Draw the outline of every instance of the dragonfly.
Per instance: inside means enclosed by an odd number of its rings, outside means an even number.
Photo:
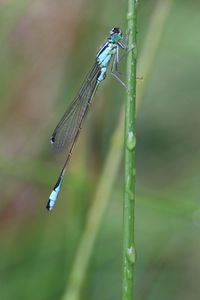
[[[60,153],[65,149],[67,154],[65,162],[57,181],[50,195],[46,206],[47,210],[51,211],[55,204],[63,181],[64,175],[74,147],[89,109],[91,102],[100,83],[105,79],[109,64],[112,60],[111,73],[125,88],[126,86],[122,79],[118,76],[123,74],[119,72],[118,67],[119,63],[129,51],[127,51],[128,37],[124,43],[122,41],[122,32],[120,28],[114,27],[110,32],[108,38],[97,53],[94,65],[93,66],[83,82],[81,87],[76,96],[69,107],[66,111],[53,132],[50,141],[54,152]],[[123,56],[119,59],[119,50],[120,48],[126,51]]]

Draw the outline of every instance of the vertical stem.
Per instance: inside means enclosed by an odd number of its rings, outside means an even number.
[[[136,142],[135,133],[135,126],[136,80],[136,16],[137,0],[128,0],[127,25],[129,36],[129,50],[134,44],[135,48],[129,52],[127,59],[127,92],[125,108],[125,160],[124,205],[123,243],[123,261],[122,284],[122,300],[133,300],[133,292],[134,288],[133,281],[135,257],[134,232],[134,214],[135,192],[135,146]]]

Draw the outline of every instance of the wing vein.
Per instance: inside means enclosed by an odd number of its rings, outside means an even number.
[[[53,151],[58,153],[63,151],[65,148],[68,153],[70,151],[70,147],[74,140],[78,131],[80,130],[81,126],[88,109],[88,107],[93,97],[95,92],[98,85],[98,77],[101,71],[99,64],[96,61],[93,67],[89,73],[86,77],[77,95],[69,107],[66,111],[56,127],[51,137],[51,142]]]

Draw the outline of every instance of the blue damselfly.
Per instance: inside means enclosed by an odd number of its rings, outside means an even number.
[[[74,100],[61,119],[54,131],[51,137],[51,141],[52,147],[55,152],[60,152],[66,149],[67,157],[61,172],[55,185],[50,195],[49,200],[46,207],[48,210],[52,210],[54,206],[58,196],[64,176],[66,169],[66,167],[72,154],[74,146],[79,134],[82,127],[83,122],[85,118],[94,95],[99,85],[105,78],[107,69],[112,58],[111,74],[116,78],[117,78],[122,85],[125,86],[124,82],[121,79],[117,74],[121,74],[118,69],[119,60],[119,48],[123,49],[127,49],[127,42],[125,43],[122,42],[122,33],[120,28],[113,28],[110,32],[109,36],[106,41],[103,45],[98,52],[96,56],[95,62],[91,70],[85,79],[77,95]],[[125,54],[126,56],[127,50]]]

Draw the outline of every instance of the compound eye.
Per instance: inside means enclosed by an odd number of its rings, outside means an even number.
[[[110,31],[110,34],[121,34],[121,30],[119,28],[115,27]]]

